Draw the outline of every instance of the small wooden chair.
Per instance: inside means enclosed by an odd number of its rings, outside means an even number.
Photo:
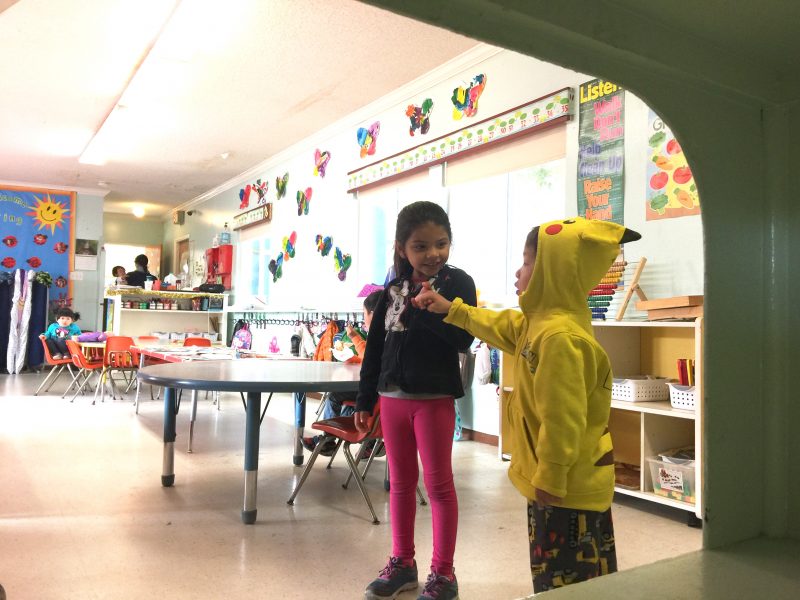
[[[45,359],[48,365],[53,367],[37,389],[33,395],[36,397],[43,388],[45,393],[51,388],[62,372],[66,369],[73,380],[65,392],[65,395],[74,384],[75,379],[75,375],[72,370],[72,357],[68,356],[61,359],[54,359],[46,343],[44,335],[40,335],[39,338],[43,346]]]

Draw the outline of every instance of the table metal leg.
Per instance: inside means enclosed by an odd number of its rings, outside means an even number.
[[[190,428],[189,432],[188,453],[192,453],[193,432],[196,419],[197,408],[198,398],[198,390],[192,390],[191,397],[191,407]]]
[[[244,502],[241,517],[244,524],[255,524],[257,513],[257,483],[259,446],[261,415],[261,396],[259,392],[248,392],[246,406],[245,462],[244,467],[245,472],[244,485]]]
[[[141,386],[141,380],[137,377],[136,382],[135,407],[135,414],[138,414],[139,410],[139,406]],[[145,358],[144,354],[140,354],[139,361],[139,369],[143,368],[145,364]]]
[[[175,477],[174,470],[174,445],[176,437],[176,419],[179,407],[177,395],[175,388],[164,388],[164,441],[161,482],[163,487],[169,487],[173,485]]]
[[[304,450],[301,439],[304,431],[306,407],[306,396],[305,392],[294,392],[295,406],[295,437],[294,446],[293,465],[298,466],[303,465],[304,459]]]

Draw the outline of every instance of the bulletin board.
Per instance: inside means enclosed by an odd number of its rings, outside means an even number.
[[[74,222],[76,193],[45,189],[4,186],[0,188],[0,220],[2,236],[0,251],[0,270],[13,273],[17,269],[44,271],[51,275],[53,283],[50,293],[50,301],[69,303],[72,297],[72,283],[70,277],[70,266],[73,262],[74,244]]]

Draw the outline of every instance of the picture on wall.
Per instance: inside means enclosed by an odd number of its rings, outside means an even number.
[[[77,238],[75,242],[74,270],[97,270],[98,240],[93,240]]]
[[[357,131],[357,141],[360,147],[360,157],[363,158],[369,155],[374,155],[376,151],[376,145],[378,136],[380,132],[380,121],[376,121],[367,128],[359,128]]]
[[[580,85],[579,102],[579,141],[577,187],[578,214],[588,219],[604,220],[624,224],[624,90],[612,82],[596,79]]]
[[[411,104],[407,107],[405,115],[410,118],[410,124],[409,135],[413,137],[417,129],[422,135],[426,135],[430,129],[430,117],[433,106],[433,102],[431,98],[426,98],[420,106]]]
[[[486,86],[487,78],[485,74],[478,74],[466,85],[454,88],[451,100],[454,106],[453,113],[453,120],[459,120],[463,117],[473,117],[477,114],[478,108],[478,102]]]
[[[51,293],[51,301],[69,303],[72,289],[67,289],[73,249],[73,233],[76,193],[70,192],[9,186],[0,188],[0,222],[2,226],[2,245],[0,249],[0,270],[11,272],[17,269],[30,269],[49,273],[56,287]]]
[[[648,151],[646,205],[646,221],[696,215],[700,215],[700,204],[698,192],[693,176],[680,145],[669,128],[656,113],[650,110],[648,121]]]

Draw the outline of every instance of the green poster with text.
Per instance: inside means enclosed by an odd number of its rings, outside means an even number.
[[[577,181],[578,189],[577,199],[578,215],[589,219],[604,220],[624,224],[624,90],[612,82],[596,79],[580,86],[579,103],[579,148]]]

